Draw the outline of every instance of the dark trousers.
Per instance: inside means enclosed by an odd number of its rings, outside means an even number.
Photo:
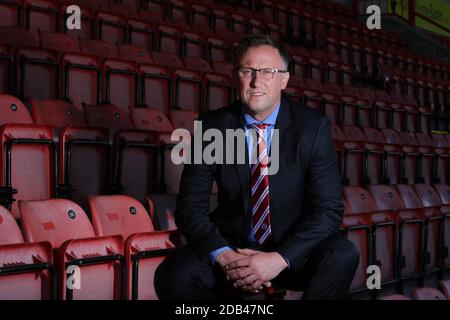
[[[359,262],[359,253],[351,242],[337,232],[322,241],[296,273],[291,269],[284,269],[271,283],[277,288],[304,291],[303,300],[345,299]],[[155,275],[155,286],[157,294],[160,299],[180,300],[187,300],[198,299],[207,300],[225,298],[239,299],[244,297],[243,293],[234,289],[231,283],[227,281],[222,270],[217,266],[212,266],[207,256],[200,256],[188,245],[175,255],[165,260],[158,268]]]

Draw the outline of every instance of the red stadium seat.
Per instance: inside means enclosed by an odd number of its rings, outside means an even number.
[[[444,238],[442,232],[443,215],[441,212],[441,199],[437,192],[429,185],[423,184],[415,184],[414,188],[420,200],[423,207],[423,213],[425,220],[425,235],[424,240],[425,258],[423,262],[423,271],[424,275],[430,274],[435,277],[437,272],[441,267],[443,262],[448,256],[448,249],[444,252],[443,248],[445,248]],[[432,285],[436,285],[434,281]]]
[[[56,299],[56,274],[53,266],[52,249],[50,243],[46,242],[25,243],[19,227],[10,212],[4,208],[0,206],[0,299],[5,300],[31,300]]]
[[[230,62],[231,60],[231,54],[229,45],[227,40],[221,38],[213,37],[208,37],[207,42],[208,40],[208,57],[211,62]]]
[[[450,183],[449,174],[450,174],[449,170],[450,166],[450,145],[447,141],[444,134],[431,134],[431,137],[435,145],[435,152],[437,156],[436,163],[435,180],[437,183],[448,184]]]
[[[26,29],[33,33],[35,37],[38,37],[38,30],[46,31],[50,31],[54,32],[58,30],[58,23],[59,9],[57,4],[52,1],[46,0],[24,0],[24,11],[25,25]]]
[[[173,19],[176,19],[188,24],[190,23],[190,16],[191,8],[189,4],[183,1],[177,0],[169,0],[168,3],[168,8],[167,12],[169,16]]]
[[[199,3],[191,3],[191,16],[192,26],[197,25],[213,26],[212,25],[212,14],[206,3],[205,4]]]
[[[39,30],[39,42],[41,47],[44,48],[64,52],[79,52],[80,50],[79,44],[77,40],[64,33],[43,31]]]
[[[19,205],[23,218],[23,231],[25,239],[30,242],[43,241],[49,241],[56,252],[59,298],[68,300],[77,299],[90,300],[117,299],[124,298],[126,274],[123,253],[123,240],[121,236],[96,237],[92,226],[86,214],[80,206],[73,202],[65,199],[54,199],[41,201],[21,201]],[[79,289],[71,289],[67,284],[68,266],[79,266]]]
[[[130,111],[130,115],[135,128],[141,130],[152,130],[158,132],[159,136],[158,139],[158,143],[163,149],[161,154],[160,167],[158,171],[158,180],[155,191],[162,192],[169,190],[178,190],[178,185],[183,166],[174,164],[170,159],[171,155],[171,150],[174,142],[170,140],[173,129],[173,127],[166,115],[160,112],[159,110],[151,108],[132,108]]]
[[[418,182],[428,184],[435,183],[436,179],[437,170],[435,161],[436,159],[436,150],[435,145],[431,137],[427,134],[418,131],[415,135],[419,145],[417,149],[419,153],[419,173]]]
[[[182,38],[183,40],[182,32],[178,29],[174,27],[161,25],[158,28],[157,36],[158,38],[158,47],[160,52],[168,53],[176,55],[181,57],[182,49]]]
[[[190,111],[178,110],[171,110],[170,113],[170,119],[174,129],[182,128],[187,129],[193,136],[194,130],[194,122],[198,117],[198,113]]]
[[[158,191],[158,159],[160,148],[158,141],[158,135],[155,131],[139,130],[123,130],[118,132],[114,138],[115,161],[114,166],[114,186],[115,190],[123,194],[129,195],[145,204],[147,194]]]
[[[183,43],[183,57],[199,58],[203,59],[207,57],[207,44],[206,40],[204,36],[200,34],[191,32],[184,32],[183,35],[184,36]]]
[[[360,187],[344,187],[344,198],[347,205],[344,213],[343,228],[346,236],[357,248],[360,253],[360,261],[350,288],[350,293],[359,293],[367,290],[366,283],[367,275],[366,270],[368,266],[372,264],[372,249],[370,243],[371,234],[368,213],[377,210],[369,193]]]
[[[56,128],[61,128],[67,125],[85,125],[84,114],[67,101],[63,100],[40,100],[32,98],[30,100],[31,110],[31,114],[33,118],[35,124],[46,125],[50,125]]]
[[[384,178],[384,182],[390,184],[397,184],[401,183],[405,181],[403,176],[402,161],[402,140],[398,132],[392,129],[382,129],[381,131],[385,140],[384,149],[386,153],[386,173]]]
[[[134,128],[141,130],[151,130],[156,131],[162,133],[171,133],[173,129],[172,125],[166,115],[157,109],[153,108],[130,108],[130,115]]]
[[[109,5],[110,12],[114,13],[114,14],[122,16],[126,19],[138,19],[139,17],[137,11],[132,7],[127,4],[124,3],[110,2]]]
[[[91,195],[108,193],[111,182],[111,166],[110,162],[111,146],[109,142],[108,130],[105,128],[92,128],[72,125],[64,127],[60,132],[59,139],[59,157],[58,161],[59,167],[58,175],[59,191],[62,196],[71,199],[87,210],[87,197]]]
[[[3,190],[2,194],[1,203],[10,210],[15,218],[20,219],[20,214],[17,205],[17,200],[35,200],[51,198],[54,194],[55,182],[55,146],[53,138],[53,129],[48,126],[43,126],[33,125],[32,119],[28,111],[21,101],[9,95],[0,95],[0,108],[2,113],[1,124],[0,141],[2,148],[2,167],[0,171],[0,184]]]
[[[168,5],[167,1],[155,0],[151,0],[147,1],[147,7],[149,11],[158,13],[159,14],[162,16],[164,16],[166,14]]]
[[[367,141],[367,138],[361,130],[355,127],[344,127],[343,129],[346,139],[342,146],[344,150],[343,176],[345,184],[350,185],[358,185],[365,186],[369,184],[376,184],[381,183],[383,172],[383,155],[381,145],[377,142]]]
[[[36,36],[31,32],[21,28],[15,27],[8,27],[0,26],[0,43],[8,44],[15,49],[23,47],[38,47],[39,44]],[[11,33],[15,35],[14,37],[11,37]]]
[[[173,254],[176,250],[175,245],[171,240],[171,232],[155,232],[153,226],[152,222],[147,212],[141,203],[131,197],[120,195],[114,195],[112,196],[103,196],[91,197],[89,200],[91,210],[93,217],[93,223],[94,229],[97,235],[101,236],[121,234],[125,241],[125,256],[127,260],[128,270],[128,288],[127,295],[128,299],[138,299],[142,300],[147,299],[156,300],[157,296],[153,286],[155,270],[158,266],[168,255]]]
[[[94,12],[103,11],[108,11],[109,9],[109,4],[108,0],[78,0],[78,1],[82,7],[85,7],[90,9]]]
[[[13,85],[12,81],[13,77],[13,60],[14,58],[12,54],[10,46],[6,44],[0,44],[0,92],[12,94],[13,90]]]
[[[450,300],[450,280],[447,280],[443,281],[439,281],[438,284],[440,291],[443,293],[447,300]]]
[[[62,57],[64,74],[63,83],[63,98],[67,98],[70,99],[74,106],[81,110],[82,108],[82,103],[92,104],[99,103],[101,99],[101,69],[100,60],[96,57],[91,55],[67,53]]]
[[[401,132],[400,135],[402,139],[402,143],[403,161],[402,165],[403,175],[403,182],[409,184],[416,183],[420,183],[419,170],[419,145],[415,137],[414,133],[410,132]]]
[[[395,283],[399,280],[400,272],[402,265],[398,253],[399,236],[397,223],[402,214],[403,204],[402,200],[395,189],[389,186],[381,185],[373,185],[368,187],[368,189],[374,201],[377,211],[372,214],[372,219],[374,223],[372,229],[375,235],[374,239],[374,254],[375,260],[381,269],[382,287],[384,290],[386,284]]]
[[[441,213],[443,216],[443,222],[442,222],[445,233],[442,240],[443,241],[442,252],[442,259],[443,257],[442,266],[445,273],[450,269],[450,256],[449,252],[450,244],[450,232],[447,231],[450,230],[450,186],[446,184],[437,184],[433,186],[440,197],[441,203]]]
[[[202,85],[203,99],[201,103],[202,109],[207,110],[214,110],[220,107],[225,106],[231,103],[231,97],[232,91],[229,77],[212,72],[211,66],[204,60],[200,58],[184,58],[184,64],[192,69],[197,70],[203,73]]]
[[[159,22],[152,18],[151,20],[147,19],[143,15],[147,12],[140,12],[140,20],[132,19],[128,20],[129,36],[129,43],[142,47],[149,51],[156,49],[156,32],[155,27],[152,23],[164,23],[164,21]]]
[[[425,220],[423,214],[421,201],[415,192],[413,187],[409,185],[396,185],[395,187],[403,203],[403,209],[398,211],[399,229],[399,242],[398,246],[399,266],[399,271],[402,282],[402,288],[410,290],[409,286],[416,287],[418,279],[422,273],[423,269],[423,263],[426,259],[423,248],[423,240],[422,235],[424,231]],[[410,284],[410,280],[415,280]]]
[[[128,112],[125,111],[117,106],[111,104],[89,105],[85,104],[84,107],[86,122],[89,126],[105,128],[109,129],[111,140],[115,133],[122,129],[133,129],[132,124]]]
[[[18,85],[17,91],[19,96],[25,101],[32,97],[40,99],[54,99],[58,98],[60,93],[59,82],[59,67],[57,54],[54,52],[31,48],[22,48],[17,52],[19,69],[17,85]]]
[[[120,15],[115,14],[108,12],[98,12],[96,17],[97,39],[106,41],[111,45],[115,45],[118,43],[125,43],[126,39],[127,27],[125,19]]]
[[[421,287],[422,288],[417,288],[413,290],[413,298],[416,300],[447,300],[447,299],[443,294],[443,293],[436,289],[435,288]]]
[[[117,58],[118,54],[116,46],[112,45],[105,41],[101,40],[80,40],[80,46],[81,52],[86,54],[95,55],[99,57],[104,59],[113,58]]]
[[[10,0],[12,1],[8,1],[0,3],[0,25],[3,26],[18,27],[21,19],[21,13],[23,9],[23,1],[19,0]]]

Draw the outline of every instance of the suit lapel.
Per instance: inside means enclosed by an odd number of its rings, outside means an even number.
[[[275,129],[279,129],[279,155],[278,159],[279,163],[279,170],[286,160],[287,160],[293,156],[292,141],[289,128],[291,120],[291,106],[288,100],[286,100],[283,96],[280,109],[275,126]],[[278,180],[283,178],[278,174],[274,174],[269,176],[270,208],[270,214],[272,233],[273,239],[278,239],[278,225],[283,221],[282,212],[277,212],[275,203],[282,195],[283,190],[278,190],[272,186],[277,185],[282,185],[283,182]],[[271,150],[274,150],[274,141],[272,138],[272,145]]]
[[[250,194],[249,191],[250,186],[249,167],[249,163],[247,142],[245,139],[245,164],[238,164],[237,157],[239,150],[237,150],[237,143],[235,146],[234,153],[235,157],[234,162],[234,166],[237,174],[239,178],[242,197],[244,212],[245,216],[247,214]],[[235,109],[233,129],[245,129],[245,123],[242,114],[242,106],[240,101]]]

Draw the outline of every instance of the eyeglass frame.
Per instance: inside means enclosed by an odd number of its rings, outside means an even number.
[[[266,80],[273,79],[276,72],[277,73],[284,74],[289,72],[288,70],[284,70],[276,68],[262,68],[258,69],[250,67],[246,67],[240,66],[241,67],[236,67],[235,70],[238,73],[239,77],[246,79],[250,79],[254,77],[256,73],[256,72],[260,72],[261,76],[261,70],[271,70],[272,72],[272,77],[270,78],[265,78],[262,76],[263,79],[268,79]],[[240,70],[243,69],[250,69],[252,72],[250,77],[245,77],[240,75]]]

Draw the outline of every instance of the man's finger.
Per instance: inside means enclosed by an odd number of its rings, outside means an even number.
[[[234,282],[234,286],[237,288],[239,288],[245,286],[252,286],[253,282],[257,279],[256,275],[252,274],[247,277],[242,279],[240,279]]]
[[[253,290],[260,290],[260,289],[262,286],[263,282],[261,280],[257,280],[253,282],[252,286]]]
[[[271,286],[271,282],[269,281],[268,281],[263,284],[263,285],[268,288],[272,287]]]
[[[250,249],[246,248],[240,249],[242,248],[238,248],[237,251],[238,253],[243,254],[249,256],[255,255],[256,254],[260,252]]]
[[[249,268],[243,267],[244,268],[234,269],[226,271],[227,279],[230,280],[235,280],[239,279],[244,278],[251,274],[253,272]]]
[[[230,270],[243,267],[247,267],[249,264],[249,260],[248,258],[244,258],[242,259],[236,260],[226,265],[225,268],[226,270]]]

